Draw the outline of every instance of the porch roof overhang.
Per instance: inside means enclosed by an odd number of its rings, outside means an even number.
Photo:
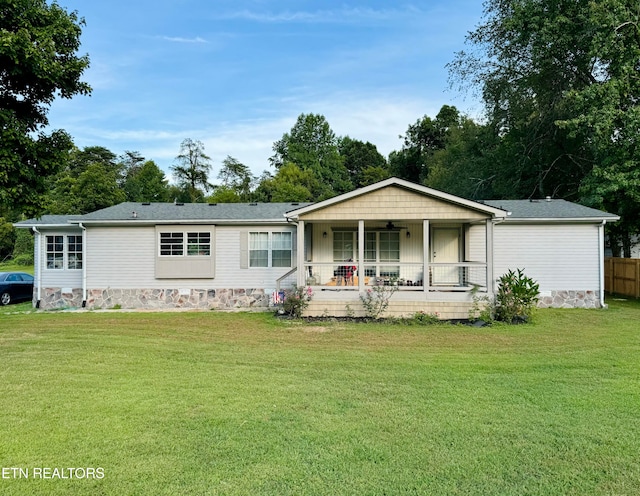
[[[410,192],[473,211],[492,219],[501,220],[507,218],[509,212],[500,208],[466,199],[398,178],[393,177],[374,184],[313,204],[289,211],[284,214],[287,220],[296,221],[303,219],[308,215],[321,210],[391,187],[399,188]],[[383,218],[402,219],[402,212],[388,211]],[[354,220],[358,218],[356,213]]]

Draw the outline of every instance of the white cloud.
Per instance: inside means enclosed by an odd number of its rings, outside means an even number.
[[[166,36],[164,36],[161,38],[167,41],[179,43],[208,43],[208,41],[200,37],[192,38],[172,37]]]
[[[334,10],[300,11],[284,11],[276,13],[270,12],[256,12],[245,9],[215,16],[216,19],[225,20],[237,19],[265,23],[288,23],[297,22],[304,23],[308,22],[319,23],[349,23],[367,21],[382,21],[389,22],[395,18],[403,18],[415,16],[424,12],[414,7],[409,7],[402,9],[385,9],[379,10],[368,8],[345,8]]]

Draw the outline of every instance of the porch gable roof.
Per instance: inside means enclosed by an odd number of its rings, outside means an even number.
[[[507,211],[500,208],[466,199],[398,178],[393,177],[374,184],[316,203],[297,209],[289,211],[284,215],[289,219],[296,220],[319,211],[368,195],[372,195],[386,188],[398,188],[417,195],[470,211],[481,216],[502,219],[508,215]],[[386,211],[384,217],[395,218],[403,217],[402,212]],[[352,218],[358,218],[357,214]]]

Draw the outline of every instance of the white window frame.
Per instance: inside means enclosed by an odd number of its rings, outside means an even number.
[[[65,258],[64,254],[65,250],[65,235],[59,234],[53,235],[45,235],[45,266],[46,270],[65,270]],[[62,249],[57,249],[60,244]],[[52,257],[50,266],[50,254]],[[61,238],[61,241],[58,241],[57,238]],[[51,245],[54,249],[49,249]]]
[[[158,231],[158,256],[162,258],[173,259],[188,257],[211,257],[212,253],[212,236],[210,230],[200,231],[192,229],[183,231],[172,229],[165,231]]]
[[[289,231],[250,231],[248,237],[248,268],[253,269],[278,268],[291,268],[293,264],[293,257],[294,253],[293,246],[293,233]],[[290,252],[289,261],[288,265],[274,265],[274,251],[279,252]],[[252,252],[267,251],[267,261],[266,265],[253,265],[254,261],[254,257],[252,257]],[[254,235],[263,235],[267,235],[266,251],[263,246],[256,247],[254,244]],[[288,248],[286,247],[287,243],[282,244],[281,241],[285,241],[288,236]],[[276,257],[277,261],[281,257]],[[260,260],[264,260],[263,256]],[[282,258],[284,261],[286,258]]]
[[[67,266],[66,264],[68,270],[82,270],[83,266],[83,239],[82,235],[78,234],[78,235],[66,235],[67,245]],[[72,244],[75,249],[71,250]],[[75,238],[72,243],[71,238]]]
[[[71,271],[82,270],[83,264],[83,251],[82,247],[83,241],[81,234],[46,234],[44,240],[45,244],[44,251],[44,269],[48,271],[70,270]],[[68,247],[72,244],[76,247],[79,243],[80,247],[80,251],[76,250],[71,251]],[[50,255],[53,255],[52,261],[52,266],[50,266]],[[62,250],[55,249],[62,244]],[[61,242],[57,242],[56,238],[62,238]],[[54,249],[52,251],[48,248],[52,245]],[[69,242],[72,237],[74,238],[73,243]],[[49,239],[53,239],[52,243]],[[74,267],[71,266],[73,263]]]

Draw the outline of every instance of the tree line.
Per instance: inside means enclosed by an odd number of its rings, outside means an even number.
[[[201,141],[184,139],[171,170],[175,184],[170,184],[155,163],[130,150],[119,156],[100,146],[77,149],[65,131],[44,132],[48,107],[56,96],[67,98],[92,91],[80,78],[89,58],[77,55],[83,19],[43,0],[18,0],[3,8],[0,22],[0,67],[10,67],[0,73],[0,213],[7,223],[22,215],[49,213],[83,213],[125,201],[197,201],[221,202],[318,201],[393,175],[470,199],[563,198],[621,215],[621,221],[607,228],[614,254],[629,254],[634,235],[640,233],[640,154],[637,143],[640,130],[640,14],[636,0],[601,0],[593,3],[570,0],[487,0],[482,21],[466,38],[468,50],[459,52],[449,65],[451,86],[477,91],[486,105],[483,118],[474,119],[445,104],[435,116],[425,116],[408,126],[398,149],[384,158],[372,143],[336,136],[323,115],[301,113],[292,129],[274,142],[268,170],[256,178],[249,167],[228,155],[215,173]],[[42,77],[44,67],[56,69]],[[32,37],[47,38],[31,44]],[[56,51],[38,48],[56,46]]]

